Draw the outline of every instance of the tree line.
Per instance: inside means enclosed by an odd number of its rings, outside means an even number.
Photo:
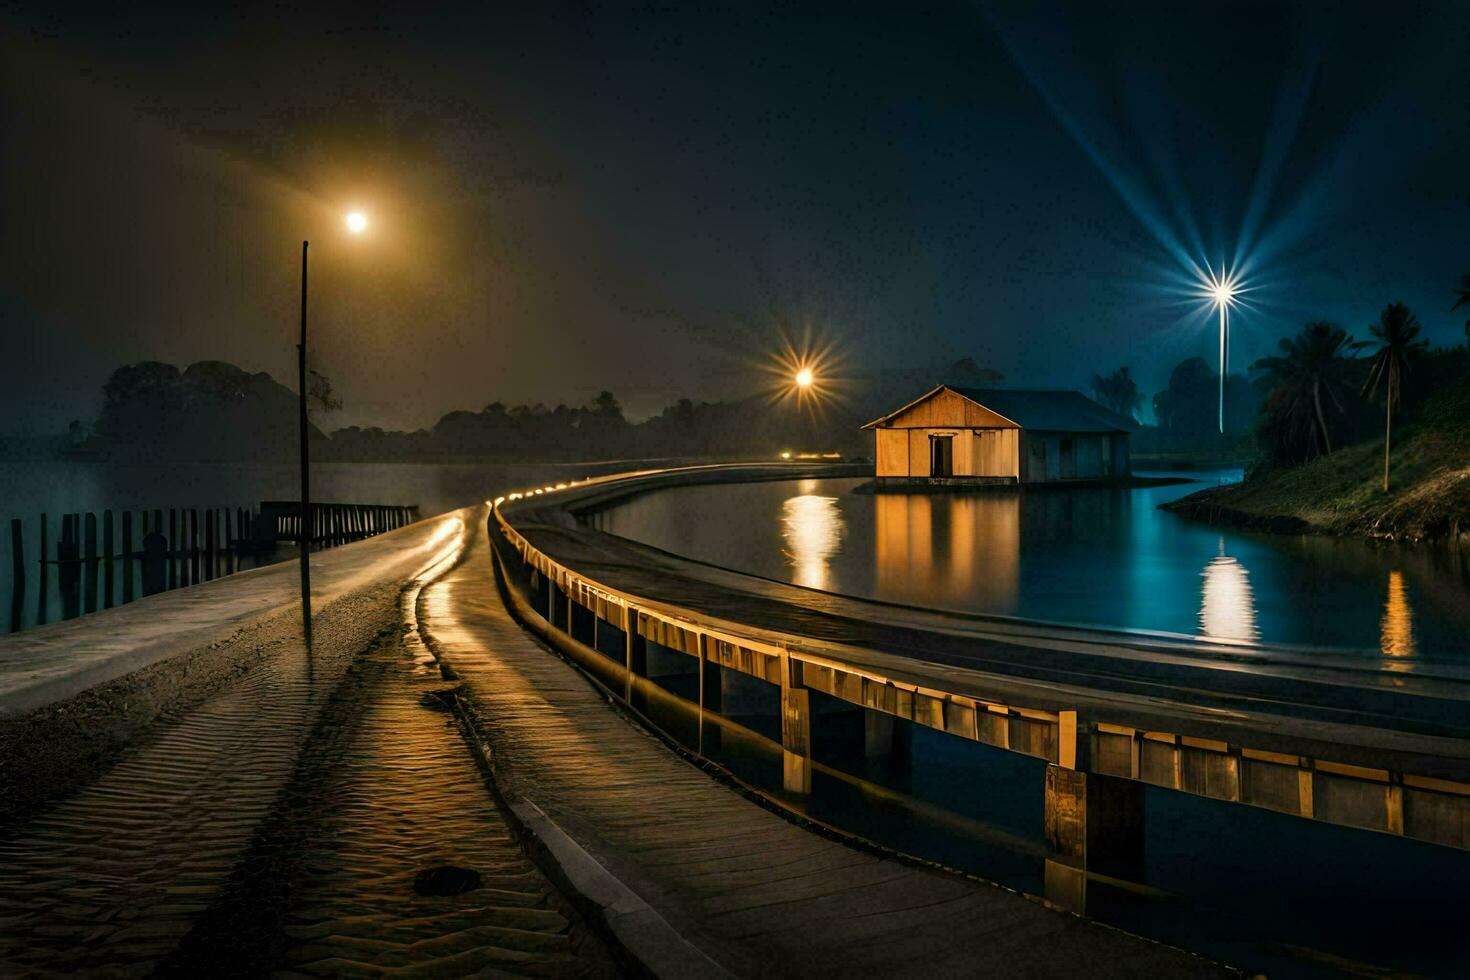
[[[1278,352],[1251,363],[1248,378],[1228,375],[1226,385],[1227,432],[1249,433],[1262,462],[1295,465],[1380,434],[1384,437],[1383,486],[1388,489],[1389,459],[1395,425],[1411,419],[1428,397],[1450,385],[1470,381],[1470,346],[1432,349],[1423,338],[1419,318],[1401,301],[1386,305],[1360,341],[1340,326],[1324,320],[1309,321],[1296,335],[1278,341]],[[1153,397],[1153,408],[1159,424],[1152,435],[1161,447],[1206,447],[1217,430],[1218,374],[1200,358],[1190,358],[1174,368],[1167,388]],[[1126,366],[1092,379],[1094,397],[1116,411],[1134,418],[1143,399]],[[1452,311],[1470,307],[1470,275],[1466,273],[1455,290]]]
[[[762,396],[723,402],[695,402],[683,398],[641,423],[627,419],[615,394],[604,390],[584,405],[492,403],[477,411],[452,411],[428,428],[409,432],[351,425],[326,434],[321,424],[342,406],[327,378],[313,375],[308,386],[313,456],[320,459],[350,461],[507,457],[553,459],[600,459],[669,456],[772,456],[784,451],[862,453],[861,423],[838,406],[816,414]],[[73,422],[68,451],[78,455],[127,458],[189,459],[294,458],[299,441],[297,394],[263,372],[252,374],[225,362],[202,362],[183,369],[159,362],[143,362],[116,369],[104,385],[102,410],[90,425]]]

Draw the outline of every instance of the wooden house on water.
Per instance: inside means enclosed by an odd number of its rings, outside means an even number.
[[[940,385],[912,402],[864,426],[875,431],[876,476],[879,487],[1015,485],[1076,481],[1109,482],[1130,475],[1129,437],[1137,424],[1076,391],[962,388]]]

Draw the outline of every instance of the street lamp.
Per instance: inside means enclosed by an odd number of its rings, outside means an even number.
[[[1219,432],[1224,433],[1224,401],[1226,380],[1228,366],[1229,309],[1235,304],[1235,297],[1240,290],[1234,276],[1225,273],[1223,269],[1218,275],[1211,271],[1205,282],[1205,293],[1218,309],[1219,317],[1219,353],[1220,367],[1218,413]]]
[[[794,379],[797,386],[802,389],[809,389],[814,382],[814,375],[812,369],[807,367],[802,367],[795,375]]]
[[[307,359],[308,259],[309,241],[302,240],[301,264],[300,339],[298,344],[299,442],[301,490],[300,513],[300,531],[298,537],[304,635],[308,651],[312,644],[312,617],[309,555],[315,527],[311,508],[309,462],[309,441]],[[360,211],[354,211],[345,215],[343,220],[347,231],[354,236],[362,235],[368,227],[368,218]]]

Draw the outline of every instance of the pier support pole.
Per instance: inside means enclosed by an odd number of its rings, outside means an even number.
[[[1075,712],[1062,712],[1059,735],[1059,763],[1048,764],[1045,779],[1045,829],[1048,851],[1045,867],[1045,897],[1049,903],[1081,915],[1086,912],[1088,875],[1093,872],[1117,877],[1135,877],[1141,869],[1144,845],[1144,785],[1136,781],[1087,771],[1089,739],[1085,724],[1080,730]]]
[[[792,662],[787,652],[783,650],[781,658],[781,725],[783,756],[783,787],[787,792],[806,794],[811,792],[811,710],[808,690],[801,686],[801,677],[792,675],[794,671],[799,673],[800,665]]]

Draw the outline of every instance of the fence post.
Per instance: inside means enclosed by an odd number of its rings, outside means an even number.
[[[189,516],[189,555],[190,585],[196,584],[200,581],[201,563],[201,555],[199,535],[199,524],[197,508],[190,508],[188,512]]]
[[[64,514],[63,518],[62,535],[57,547],[58,579],[63,609],[63,618],[69,619],[78,616],[80,605],[80,571],[79,514]]]
[[[178,525],[177,511],[173,508],[169,508],[168,534],[165,541],[166,551],[166,589],[173,589],[178,585],[179,571],[178,562],[182,550],[179,546]]]
[[[47,588],[49,580],[49,571],[47,563],[48,537],[48,523],[47,516],[44,512],[40,515],[39,526],[39,573],[38,578],[39,586],[38,590],[37,625],[45,624],[47,620]]]
[[[18,631],[21,626],[21,618],[24,599],[25,573],[24,562],[22,521],[15,517],[11,523],[12,577],[11,632]]]
[[[234,538],[234,508],[224,508],[223,513],[224,528],[225,574],[233,574],[235,570],[235,554],[236,544]]]
[[[213,580],[216,574],[215,508],[211,507],[205,512],[204,562],[204,581]]]
[[[85,592],[84,601],[84,610],[89,613],[97,610],[98,561],[98,530],[96,514],[89,512],[84,515],[84,564],[82,568]]]
[[[134,562],[132,534],[132,511],[124,511],[122,515],[122,550],[123,572],[123,603],[128,603],[134,600]],[[147,511],[143,511],[145,524]]]
[[[115,574],[114,563],[114,527],[113,514],[111,510],[104,510],[102,520],[103,576],[104,595],[103,600],[103,608],[111,608],[114,604]]]

